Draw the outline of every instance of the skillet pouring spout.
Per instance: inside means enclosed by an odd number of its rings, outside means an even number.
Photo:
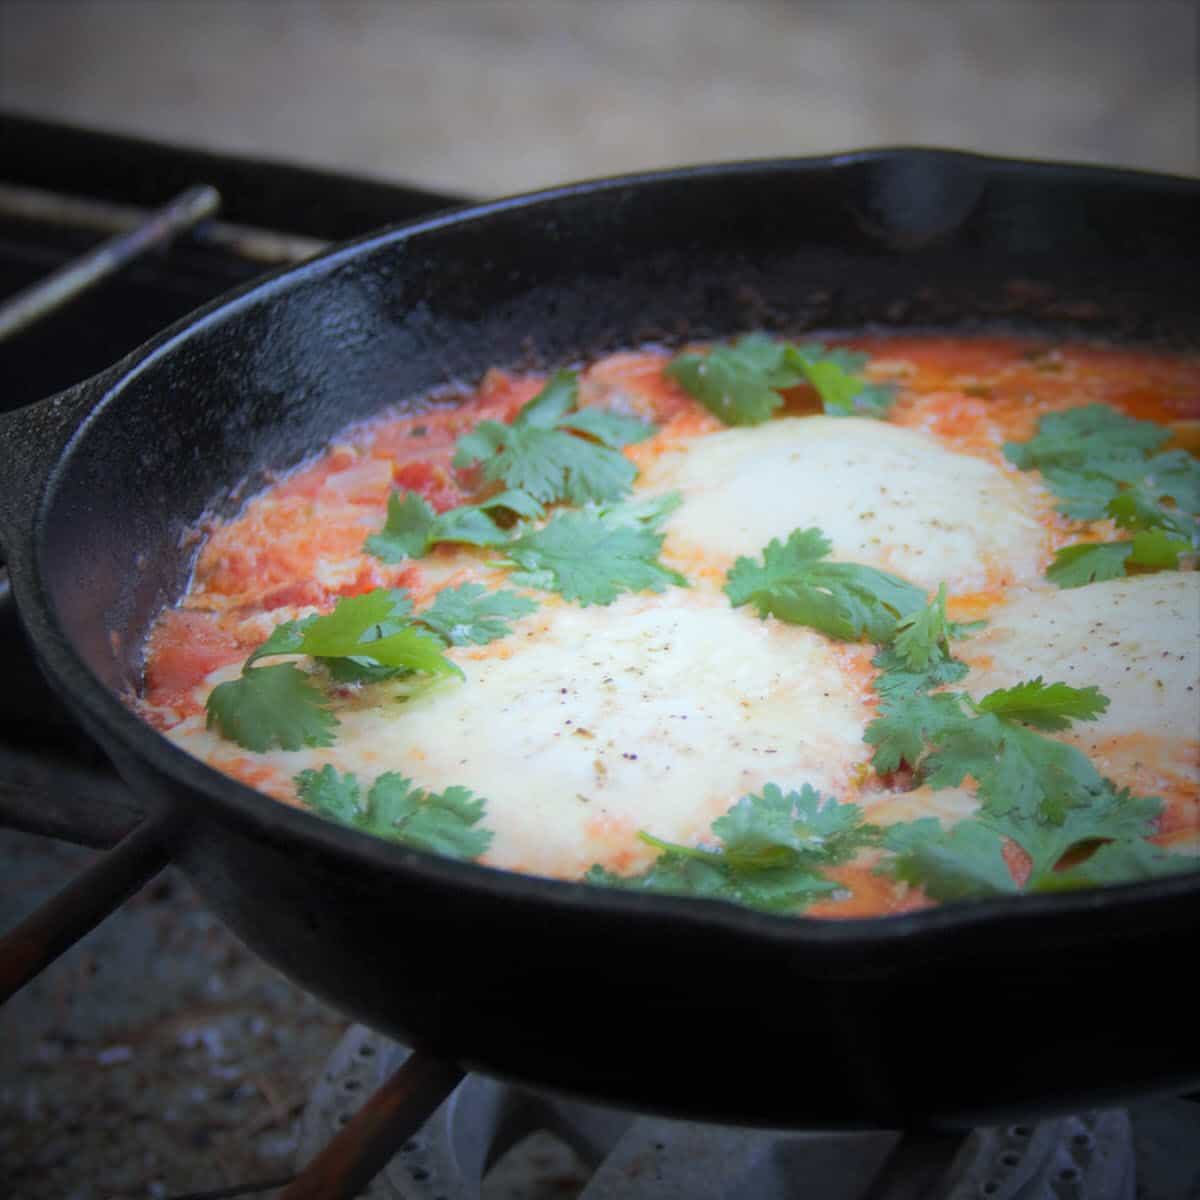
[[[1190,349],[1200,346],[1195,280],[1200,262],[1200,183],[1135,173],[902,150],[687,169],[577,185],[471,208],[373,234],[254,285],[198,313],[96,380],[0,424],[6,484],[0,522],[23,624],[57,693],[104,749],[148,812],[170,818],[164,843],[219,915],[262,957],[354,1018],[467,1068],[582,1097],[684,1117],[783,1127],[968,1126],[1200,1084],[1200,1033],[1188,972],[1200,923],[1200,873],[1069,895],[995,900],[871,920],[820,921],[518,875],[387,844],[271,799],[187,756],[121,702],[138,687],[142,644],[159,612],[180,597],[192,571],[197,522],[233,513],[270,475],[298,464],[348,425],[449,386],[472,384],[491,366],[522,369],[589,360],[608,350],[770,331],[1015,329]]]

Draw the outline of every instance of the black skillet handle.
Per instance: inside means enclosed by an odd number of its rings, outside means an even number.
[[[19,623],[19,599],[37,586],[33,542],[34,520],[46,482],[77,428],[107,389],[107,373],[32,406],[0,416],[0,546],[6,565],[0,568],[0,625],[6,698],[0,704],[0,823],[33,832],[113,849],[82,871],[53,899],[0,937],[0,1004],[157,874],[169,861],[168,841],[159,822],[145,818],[96,747],[75,725],[42,676]]]
[[[5,685],[0,691],[0,824],[93,846],[112,846],[137,824],[141,814],[101,751],[83,731],[48,684],[36,662],[19,617],[19,592],[34,585],[32,534],[33,521],[47,478],[78,427],[107,388],[107,372],[46,400],[0,416],[0,560],[0,657]]]

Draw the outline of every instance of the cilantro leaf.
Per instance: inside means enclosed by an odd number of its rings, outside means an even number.
[[[328,709],[323,693],[311,684],[307,675],[292,663],[246,670],[238,679],[217,684],[206,700],[206,722],[209,729],[216,727],[222,735],[253,751],[263,752],[275,746],[287,750],[330,745],[338,722]]]
[[[375,836],[452,858],[469,859],[477,857],[487,849],[494,835],[486,829],[476,828],[485,811],[485,802],[463,787],[452,787],[441,793],[428,792],[414,786],[410,780],[395,772],[384,773],[374,781],[364,801],[357,778],[327,765],[320,770],[304,770],[294,778],[300,801],[326,817]]]
[[[976,711],[993,713],[1040,729],[1055,730],[1067,728],[1073,720],[1094,720],[1109,707],[1108,698],[1102,695],[1097,687],[1075,688],[1061,682],[1047,685],[1040,676],[1010,688],[994,690],[974,705]]]
[[[1134,531],[1160,529],[1181,537],[1192,538],[1198,529],[1196,520],[1177,510],[1164,508],[1151,494],[1144,485],[1138,484],[1114,497],[1106,506],[1106,513],[1120,529]]]
[[[1109,464],[1141,459],[1145,452],[1155,450],[1170,438],[1170,432],[1157,424],[1128,417],[1107,405],[1093,404],[1041,416],[1035,437],[1024,443],[1005,443],[1004,454],[1019,469],[1087,468],[1103,474]]]
[[[429,628],[449,645],[486,644],[511,634],[510,621],[532,613],[538,607],[534,601],[511,591],[489,591],[480,584],[468,583],[454,588],[446,588],[438,592],[432,605],[418,614],[416,620]]]
[[[1140,841],[1154,832],[1154,824],[1162,809],[1162,801],[1155,797],[1137,797],[1125,790],[1118,791],[1106,780],[1104,785],[1087,804],[1079,804],[1067,810],[1060,820],[1047,820],[1033,813],[1013,811],[1001,814],[987,813],[984,818],[990,827],[1014,841],[1031,859],[1031,868],[1026,890],[1039,891],[1063,858],[1072,851],[1096,842]]]
[[[732,346],[717,346],[706,354],[681,353],[664,369],[664,373],[675,380],[711,412],[729,425],[752,425],[764,423],[784,401],[780,389],[796,386],[803,380],[784,360],[783,345],[761,334],[751,334],[743,337]]]
[[[1154,455],[1147,462],[1144,488],[1158,498],[1167,497],[1174,501],[1178,509],[1192,513],[1200,512],[1200,461],[1185,449],[1176,449]]]
[[[647,439],[655,433],[655,427],[639,418],[607,411],[594,407],[586,407],[568,414],[561,419],[560,426],[588,436],[608,447],[615,449]]]
[[[297,625],[301,635],[298,652],[318,658],[361,658],[380,665],[436,675],[461,673],[460,669],[443,655],[444,643],[428,631],[418,628],[406,619],[411,604],[403,593],[385,589],[376,589],[357,596],[340,598],[331,614],[309,618]]]
[[[1197,868],[1200,864],[1195,855],[1170,854],[1146,840],[1105,842],[1084,860],[1069,867],[1047,873],[1039,881],[1038,892],[1057,892],[1158,878]]]
[[[618,447],[650,435],[654,427],[635,419],[591,410],[571,411],[578,399],[578,378],[573,371],[558,371],[542,391],[521,409],[511,426],[487,420],[459,439],[453,461],[455,467],[465,467],[478,460],[483,464],[484,477],[526,494],[544,504],[565,500],[577,505],[614,500],[628,492],[637,470]]]
[[[1054,561],[1046,571],[1046,578],[1063,588],[1071,588],[1120,577],[1129,573],[1131,566],[1154,570],[1178,568],[1179,556],[1192,550],[1191,542],[1162,528],[1153,528],[1136,531],[1132,540],[1109,543],[1082,543],[1062,548],[1056,552]]]
[[[328,709],[326,697],[295,664],[255,665],[264,657],[295,654],[313,657],[339,682],[375,682],[401,674],[462,675],[461,670],[443,655],[444,641],[410,621],[411,604],[405,592],[378,589],[358,596],[339,598],[332,613],[283,623],[245,660],[240,678],[218,685],[206,700],[208,726],[253,752],[263,752],[275,745],[287,750],[332,744],[338,720]]]
[[[1054,561],[1046,571],[1046,578],[1061,588],[1072,588],[1121,577],[1126,574],[1126,565],[1133,548],[1131,541],[1112,543],[1083,543],[1062,548],[1055,553]]]
[[[464,787],[451,787],[440,793],[427,792],[414,786],[412,782],[395,771],[379,775],[370,789],[359,826],[373,835],[401,841],[408,845],[452,858],[467,859],[478,857],[490,846],[493,834],[485,829],[475,828],[484,815],[485,802]]]
[[[682,353],[666,367],[664,372],[728,425],[753,425],[765,422],[783,403],[782,391],[808,382],[817,392],[827,414],[884,416],[894,399],[893,389],[887,384],[871,384],[854,374],[866,363],[866,356],[811,343],[800,346],[777,341],[763,334],[747,334],[731,346],[716,346],[705,354]]]
[[[880,829],[864,822],[861,808],[822,797],[808,785],[786,794],[776,784],[766,784],[761,795],[746,795],[712,824],[712,832],[724,843],[721,849],[677,845],[643,833],[641,839],[661,852],[650,868],[638,876],[621,877],[595,865],[585,878],[589,882],[635,890],[722,899],[769,911],[795,910],[836,891],[838,884],[822,875],[823,869],[846,861],[862,848],[878,844]]]
[[[326,818],[345,824],[354,824],[361,812],[362,806],[361,792],[357,778],[353,773],[341,773],[328,763],[319,770],[309,769],[300,772],[294,779],[299,800]]]
[[[1014,894],[1018,888],[1003,856],[1004,838],[982,822],[966,820],[945,831],[936,818],[924,818],[886,828],[883,845],[897,855],[884,869],[894,877],[911,885],[922,887],[931,898],[942,902]]]
[[[678,492],[669,492],[636,499],[629,499],[616,504],[601,506],[596,510],[601,519],[610,526],[646,527],[658,532],[664,520],[682,504],[682,495]]]
[[[545,527],[523,535],[506,546],[506,562],[522,568],[512,576],[514,582],[561,594],[565,599],[583,604],[610,604],[622,591],[661,591],[673,584],[686,585],[684,577],[662,565],[657,558],[664,536],[643,525],[632,526],[609,521],[595,509],[558,513]]]
[[[896,771],[903,762],[916,769],[924,754],[927,742],[936,743],[962,727],[967,720],[960,696],[952,693],[940,693],[932,695],[901,695],[885,699],[881,706],[881,715],[869,723],[864,734],[864,742],[876,747],[871,764],[878,775],[886,775]]]
[[[931,661],[926,669],[918,671],[911,669],[902,655],[892,647],[885,647],[872,659],[872,663],[880,672],[873,683],[873,688],[883,700],[898,701],[931,691],[936,688],[961,681],[968,673],[968,668],[964,662],[948,655]]]
[[[1060,498],[1059,511],[1078,520],[1091,521],[1112,517],[1121,528],[1145,532],[1161,530],[1180,539],[1183,545],[1174,545],[1161,536],[1137,546],[1121,541],[1106,549],[1069,547],[1059,553],[1047,576],[1065,587],[1117,577],[1131,564],[1156,569],[1176,566],[1179,554],[1200,538],[1200,525],[1186,514],[1200,508],[1200,464],[1183,450],[1150,454],[1170,438],[1170,431],[1154,423],[1132,419],[1107,406],[1096,404],[1044,416],[1033,439],[1024,443],[1007,443],[1004,454],[1021,470],[1038,469],[1049,486]]]
[[[463,505],[438,514],[428,502],[415,493],[389,495],[386,523],[381,531],[368,537],[364,545],[365,551],[391,564],[423,557],[434,543],[453,542],[481,546],[499,545],[508,540],[511,534],[491,515],[493,511],[507,509],[521,516],[542,516],[542,506],[534,499],[520,492],[506,491],[476,505]]]
[[[892,644],[882,648],[871,662],[880,672],[872,685],[884,702],[884,713],[895,713],[895,702],[962,680],[969,672],[966,664],[952,656],[949,644],[951,640],[963,637],[983,626],[984,622],[964,624],[948,620],[946,613],[946,587],[942,583],[933,601],[898,621]]]
[[[823,798],[809,785],[785,794],[776,784],[767,783],[761,795],[746,795],[712,824],[712,832],[723,842],[726,861],[739,868],[774,865],[802,858],[820,859],[827,866],[847,861],[859,849],[875,843],[878,831],[875,826],[864,824],[862,809],[856,805]]]
[[[1193,548],[1188,540],[1172,534],[1163,529],[1151,529],[1137,531],[1133,536],[1131,553],[1125,565],[1145,567],[1150,570],[1177,569],[1180,555],[1188,552]]]
[[[1015,811],[1051,821],[1061,821],[1069,808],[1093,803],[1107,786],[1090,759],[1075,746],[1044,736],[1030,728],[989,712],[945,725],[933,742],[931,752],[918,768],[925,782],[934,789],[959,786],[968,775],[975,780],[984,809],[996,816]]]
[[[633,876],[621,876],[594,865],[584,878],[585,882],[634,891],[722,900],[766,911],[778,912],[795,911],[838,890],[835,883],[803,867],[764,868],[751,874],[733,875],[720,860],[721,856],[715,853],[711,859],[665,851],[645,873]]]
[[[248,668],[262,658],[302,653],[304,630],[316,617],[310,617],[300,620],[288,621],[276,627],[264,642],[251,653],[242,669]]]
[[[923,782],[935,790],[960,785],[967,776],[974,778],[984,809],[996,817],[1014,811],[1059,823],[1072,807],[1092,804],[1108,787],[1086,755],[1072,745],[1049,738],[1020,722],[1030,720],[1046,728],[1062,729],[1073,719],[1093,719],[1108,703],[1094,688],[1071,689],[1061,685],[1046,686],[1040,680],[991,694],[990,702],[996,711],[984,710],[959,693],[887,697],[881,705],[881,715],[869,724],[863,739],[877,748],[871,764],[879,775],[887,775],[906,762]]]
[[[1179,868],[1143,839],[1152,832],[1162,804],[1156,797],[1135,797],[1106,783],[1090,804],[1073,807],[1058,821],[1047,820],[1028,812],[984,813],[943,831],[937,819],[927,818],[888,827],[883,834],[883,846],[897,856],[880,869],[906,882],[923,887],[932,898],[943,901],[1027,892],[1050,892],[1150,877]],[[1018,886],[1002,854],[1007,839],[1013,842],[1030,858],[1026,882]],[[1096,843],[1102,843],[1086,858],[1066,868],[1059,866],[1067,856],[1086,851]]]
[[[924,592],[898,577],[864,565],[823,561],[833,546],[819,529],[794,530],[784,544],[773,538],[764,551],[762,564],[745,557],[738,558],[728,576],[724,590],[735,607],[752,602],[761,617],[772,615],[790,623],[805,625],[843,640],[889,641],[901,619],[912,614],[924,603]]]
[[[892,643],[892,647],[908,669],[917,672],[925,671],[935,659],[943,658],[949,654],[950,625],[946,612],[946,586],[942,583],[935,598],[924,607],[913,611],[898,621]]]

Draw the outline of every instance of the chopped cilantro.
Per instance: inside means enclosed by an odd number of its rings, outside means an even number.
[[[389,497],[386,523],[381,531],[368,537],[364,549],[389,564],[423,557],[436,542],[454,542],[480,546],[494,546],[509,540],[511,533],[492,514],[497,511],[510,511],[521,517],[541,517],[543,507],[531,497],[520,492],[506,491],[476,505],[463,505],[439,514],[421,497],[414,493],[403,495],[393,492]]]
[[[837,349],[829,350],[817,343],[798,345],[775,340],[763,334],[747,334],[731,346],[718,346],[704,354],[684,353],[676,357],[664,370],[715,415],[730,425],[753,425],[765,422],[783,402],[781,391],[807,383],[817,391],[826,412],[835,415],[884,416],[893,401],[893,390],[889,385],[868,383],[856,374],[866,362],[865,356]]]
[[[325,817],[375,836],[452,858],[475,859],[489,847],[493,833],[477,827],[485,812],[485,802],[463,787],[450,787],[441,793],[425,792],[397,772],[382,773],[373,783],[364,799],[357,778],[351,773],[341,773],[328,764],[320,770],[304,770],[295,779],[299,800]]]
[[[594,409],[572,411],[578,400],[578,379],[574,372],[558,371],[542,391],[523,407],[511,425],[486,420],[458,440],[453,463],[457,468],[481,461],[486,480],[503,482],[507,488],[529,495],[542,504],[565,500],[578,505],[615,500],[627,493],[637,472],[635,466],[618,448],[653,434],[654,427],[644,422]]]
[[[538,608],[535,602],[514,592],[504,590],[492,592],[478,584],[468,583],[454,588],[446,588],[438,592],[432,605],[419,613],[415,618],[450,645],[486,644],[512,633],[508,622],[532,613]]]
[[[561,511],[545,527],[525,534],[505,546],[506,564],[521,568],[511,576],[519,584],[557,593],[582,605],[611,603],[621,592],[661,591],[671,585],[687,585],[683,576],[663,566],[657,558],[664,536],[642,522],[631,524],[605,516],[601,510]]]
[[[833,546],[819,529],[794,530],[784,544],[773,538],[764,551],[762,564],[740,556],[728,576],[724,589],[735,607],[752,602],[761,617],[772,615],[790,623],[809,626],[839,639],[886,642],[893,636],[899,621],[915,613],[926,601],[923,591],[895,576],[868,566],[824,561]]]
[[[633,890],[723,899],[770,911],[794,911],[837,890],[837,884],[823,875],[823,869],[846,861],[863,848],[877,844],[881,830],[864,822],[861,808],[822,797],[808,785],[786,794],[775,784],[766,784],[761,794],[743,797],[712,825],[712,833],[723,843],[719,849],[678,845],[642,833],[642,840],[659,851],[659,856],[647,871],[635,876],[620,876],[595,865],[586,877],[589,882]]]

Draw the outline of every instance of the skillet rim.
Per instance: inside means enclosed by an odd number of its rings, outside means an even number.
[[[409,871],[424,882],[477,894],[476,899],[505,899],[651,921],[658,918],[789,945],[799,950],[849,951],[902,944],[933,948],[950,936],[985,928],[1018,932],[1031,921],[1041,941],[1095,942],[1114,932],[1093,916],[1113,909],[1130,918],[1145,910],[1166,911],[1179,899],[1200,900],[1200,868],[1163,878],[1066,893],[955,902],[920,911],[879,917],[831,919],[768,913],[723,901],[643,894],[513,872],[406,848],[337,824],[258,792],[186,753],[140,718],[89,669],[63,630],[44,572],[46,518],[53,496],[86,446],[91,426],[142,375],[202,331],[381,245],[395,245],[505,213],[551,206],[564,199],[687,180],[753,175],[794,175],[850,168],[865,163],[920,159],[959,162],[977,170],[1108,183],[1137,183],[1200,194],[1200,180],[1164,173],[1105,166],[982,155],[955,150],[902,145],[817,156],[752,159],[650,171],[580,181],[442,212],[420,220],[396,223],[339,244],[302,263],[281,268],[217,298],[170,327],[79,388],[81,397],[90,397],[85,416],[58,450],[40,487],[32,516],[11,550],[18,607],[50,676],[106,735],[166,777],[203,796],[209,807],[200,817],[230,824],[274,847],[320,853],[334,869],[368,865],[373,872]]]

